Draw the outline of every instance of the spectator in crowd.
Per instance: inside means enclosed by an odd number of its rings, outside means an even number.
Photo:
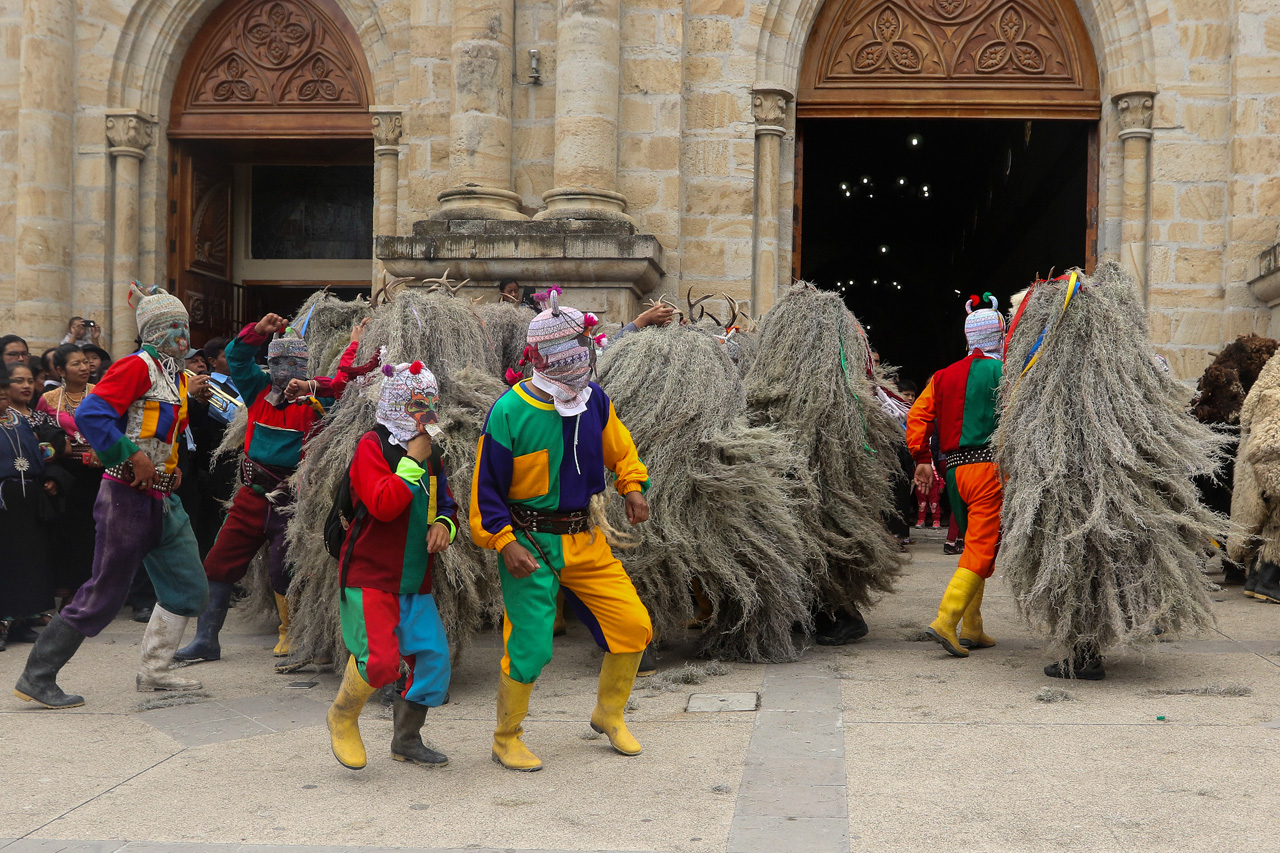
[[[63,344],[74,344],[78,346],[98,345],[102,332],[102,327],[92,320],[76,316],[71,318],[68,323],[67,332],[61,342]]]
[[[26,419],[43,442],[48,442],[58,447],[62,442],[45,437],[44,431],[52,429],[62,433],[55,418],[48,413],[37,409],[36,401],[39,397],[35,394],[36,382],[35,375],[30,364],[18,363],[7,364],[10,383],[8,393],[9,409]]]
[[[905,379],[900,379],[897,383],[899,395],[908,406],[913,405],[918,394],[918,386],[912,381]]]
[[[47,391],[59,388],[61,385],[56,369],[53,363],[53,355],[56,351],[56,347],[44,350],[40,357],[43,377],[40,387],[41,394]]]
[[[498,285],[499,293],[499,301],[503,302],[520,303],[520,287],[517,280],[509,278],[500,281]]]
[[[90,381],[96,384],[101,379],[112,364],[112,358],[106,350],[94,344],[88,344],[81,347],[89,363],[90,369]]]
[[[90,382],[89,360],[76,344],[64,344],[56,349],[52,356],[54,367],[62,382],[58,388],[45,392],[38,404],[38,409],[54,417],[71,442],[63,463],[75,482],[66,498],[64,514],[56,526],[53,552],[55,593],[65,604],[89,577],[92,568],[96,527],[94,509],[102,479],[103,467],[76,424],[75,416],[77,409],[94,387]]]
[[[627,324],[614,335],[614,341],[619,340],[627,335],[650,326],[664,326],[671,322],[675,314],[675,308],[670,304],[659,302],[638,315],[633,321]]]
[[[32,642],[36,635],[27,623],[28,617],[52,606],[52,596],[48,549],[49,537],[45,527],[49,513],[47,499],[57,493],[57,485],[46,477],[45,461],[53,455],[53,448],[41,442],[27,420],[9,407],[10,364],[0,364],[0,522],[0,541],[4,542],[4,558],[0,563],[0,650],[4,649],[9,640]]]
[[[190,351],[192,352],[185,359],[186,369],[198,375],[209,375],[209,369],[204,351],[200,349]]]
[[[0,338],[0,351],[3,355],[3,363],[11,363],[25,361],[29,358],[29,354],[27,342],[17,335],[6,335]]]

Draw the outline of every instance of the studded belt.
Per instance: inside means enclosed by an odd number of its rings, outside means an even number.
[[[511,506],[511,514],[514,527],[527,532],[536,532],[563,535],[573,535],[592,531],[592,524],[588,512],[584,511],[568,513],[540,513],[517,506]]]
[[[126,484],[131,484],[135,477],[132,463],[126,460],[118,465],[105,469],[104,474],[112,477]],[[170,494],[176,486],[177,474],[157,472],[154,477],[152,489],[165,494]]]
[[[977,463],[994,461],[994,450],[989,446],[962,449],[948,454],[946,462],[948,470],[964,465]]]

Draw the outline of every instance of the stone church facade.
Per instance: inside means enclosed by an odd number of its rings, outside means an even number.
[[[177,155],[268,144],[277,152],[354,140],[372,168],[375,254],[365,277],[450,275],[486,284],[507,276],[579,288],[579,301],[621,321],[653,294],[720,293],[762,314],[792,275],[797,115],[1072,117],[1098,121],[1090,193],[1096,204],[1096,258],[1117,258],[1137,276],[1146,294],[1153,336],[1179,378],[1194,378],[1220,344],[1241,333],[1270,330],[1280,285],[1280,5],[1271,0],[639,0],[0,0],[0,332],[23,332],[35,347],[56,340],[70,314],[102,318],[114,351],[124,351],[133,330],[123,296],[131,279],[171,283],[196,311],[229,323],[237,311],[221,281],[233,279],[216,213],[227,205]]]

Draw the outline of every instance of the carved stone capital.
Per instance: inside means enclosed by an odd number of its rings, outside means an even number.
[[[1120,124],[1119,139],[1134,137],[1151,139],[1156,92],[1144,91],[1134,91],[1114,95],[1113,100],[1117,108]]]
[[[403,131],[402,114],[398,111],[374,111],[371,118],[373,135],[376,147],[389,147],[399,145]]]
[[[756,124],[756,136],[766,135],[785,136],[788,106],[792,99],[791,93],[783,90],[767,89],[754,89],[752,95],[753,116]]]
[[[132,156],[141,159],[145,154],[146,149],[151,146],[154,138],[154,123],[147,115],[135,110],[113,110],[106,113],[105,124],[106,137],[114,156]]]

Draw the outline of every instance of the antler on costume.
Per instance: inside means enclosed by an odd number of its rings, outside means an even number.
[[[682,319],[686,318],[684,312],[680,310],[675,302],[668,300],[664,294],[657,298],[648,300],[645,304],[649,308],[653,308],[664,304],[669,306],[674,309],[675,314]]]
[[[709,313],[701,304],[711,298],[711,294],[706,295],[701,297],[696,300],[692,300],[692,287],[691,285],[686,294],[686,299],[689,309],[689,320],[696,323],[706,317],[710,317],[719,326],[725,326],[715,315]],[[697,309],[697,313],[695,317],[695,309]]]

